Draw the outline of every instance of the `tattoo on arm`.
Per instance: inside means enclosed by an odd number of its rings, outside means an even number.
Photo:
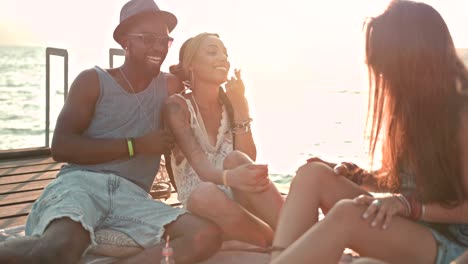
[[[194,133],[190,125],[190,115],[187,109],[183,109],[183,107],[180,102],[171,101],[166,104],[165,119],[167,124],[174,136],[177,144],[187,159],[198,173],[200,171],[195,167],[199,167],[200,165],[204,166],[209,162],[205,154],[196,138]]]

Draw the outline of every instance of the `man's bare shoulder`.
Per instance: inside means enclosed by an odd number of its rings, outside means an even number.
[[[98,81],[98,75],[97,71],[93,68],[88,68],[90,69],[86,69],[79,73],[77,77],[76,76],[76,80],[87,81]]]
[[[69,97],[73,98],[78,97],[83,98],[94,99],[99,96],[99,79],[98,74],[95,69],[91,68],[92,69],[87,69],[80,72],[73,82],[70,88],[70,92]]]

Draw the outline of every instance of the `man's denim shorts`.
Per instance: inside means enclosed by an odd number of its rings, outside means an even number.
[[[164,227],[175,220],[187,211],[176,208],[155,200],[145,191],[133,183],[121,177],[111,174],[99,173],[80,170],[63,173],[45,188],[41,196],[34,204],[26,224],[26,235],[33,236],[40,236],[53,220],[65,217],[80,223],[90,233],[91,245],[95,245],[95,232],[100,229],[111,229],[126,234],[135,240],[140,246],[147,248],[158,244],[164,234]]]

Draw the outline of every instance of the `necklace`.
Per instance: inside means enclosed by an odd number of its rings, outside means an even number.
[[[127,78],[123,72],[120,66],[119,68],[118,68],[121,74],[129,86],[133,94],[137,100],[138,104],[138,105],[140,109],[144,115],[145,117],[148,121],[150,125],[151,130],[154,130],[154,125],[155,121],[154,119],[152,123],[151,121],[152,121],[149,117],[144,109],[143,110],[142,104],[140,100],[136,94],[136,93],[132,85]]]

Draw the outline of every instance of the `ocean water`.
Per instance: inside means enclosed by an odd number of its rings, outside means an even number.
[[[0,107],[0,149],[4,150],[6,149],[23,148],[44,145],[45,117],[45,51],[43,48],[21,47],[0,47],[0,102],[2,107]]]
[[[3,46],[0,51],[0,150],[16,149],[45,146],[45,113],[46,109],[45,68],[45,48],[39,47]],[[63,67],[60,63],[56,63],[52,57],[53,69],[59,74],[51,73],[51,95],[50,93],[51,105],[50,123],[51,137],[57,115],[63,103]]]

